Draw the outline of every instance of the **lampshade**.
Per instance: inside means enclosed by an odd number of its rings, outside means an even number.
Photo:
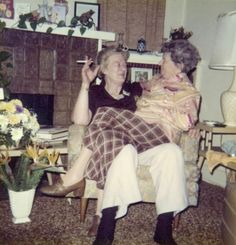
[[[209,66],[211,69],[226,70],[234,70],[234,75],[232,83],[230,87],[227,91],[223,92],[221,96],[221,108],[225,124],[229,126],[236,126],[236,68],[235,70],[236,62],[236,11],[232,11],[227,13],[219,15],[217,22],[217,27],[213,51]]]
[[[217,27],[214,46],[211,59],[210,62],[210,68],[214,69],[229,70],[233,70],[234,66],[236,66],[236,11],[233,11],[228,13],[222,14],[218,16]]]

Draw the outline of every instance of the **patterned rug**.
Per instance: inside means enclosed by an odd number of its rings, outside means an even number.
[[[73,199],[71,205],[66,198],[57,198],[42,196],[38,194],[35,198],[30,218],[32,222],[24,224],[13,224],[9,204],[8,198],[0,201],[0,245],[83,245],[92,244],[93,238],[85,236],[94,213],[96,204],[95,200],[90,200],[85,223],[79,223],[79,215],[80,199]],[[191,207],[182,214],[179,226],[174,232],[174,238],[179,245],[218,245],[222,244],[220,231],[224,192],[223,188],[203,182],[200,185],[200,195],[198,207]],[[127,215],[121,219],[118,220],[116,229],[114,245],[150,245],[155,244],[152,239],[155,227],[156,214],[154,204],[138,203],[130,207]]]

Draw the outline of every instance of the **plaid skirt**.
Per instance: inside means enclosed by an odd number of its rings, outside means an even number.
[[[103,189],[106,179],[107,173],[112,162],[124,146],[131,143],[136,149],[138,153],[142,152],[160,144],[169,142],[163,131],[155,124],[148,124],[140,117],[128,110],[106,107],[100,107],[97,111],[91,123],[88,127],[84,139],[84,146],[90,149],[93,153],[89,161],[85,174],[86,178],[96,180],[98,188]]]

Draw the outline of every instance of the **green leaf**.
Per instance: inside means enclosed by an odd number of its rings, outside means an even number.
[[[57,27],[66,27],[65,21],[62,20],[58,22],[60,23],[57,24]]]
[[[6,66],[8,68],[13,68],[13,67],[12,63],[7,63]]]
[[[90,23],[89,21],[87,25],[88,29],[89,29],[93,27],[94,23],[91,21]]]
[[[25,22],[27,19],[27,15],[25,15],[21,14],[19,17],[19,18],[21,22]]]
[[[46,23],[45,22],[47,21],[45,17],[41,17],[40,19],[39,17],[38,24]]]
[[[11,55],[12,54],[6,51],[0,51],[0,62],[6,61]]]
[[[4,98],[5,100],[9,100],[10,98],[10,90],[7,88],[5,88],[3,89],[4,93]]]
[[[27,29],[27,25],[26,25],[25,21],[22,21],[20,20],[17,26],[19,28],[23,29]]]
[[[86,27],[82,27],[84,26],[80,27],[80,32],[82,36],[85,32],[86,30]]]
[[[37,27],[37,21],[32,21],[34,22],[30,22],[30,24],[31,28],[35,31]]]
[[[75,27],[78,23],[78,21],[76,17],[73,17],[71,20],[71,25]]]
[[[46,33],[50,34],[51,32],[52,34],[53,29],[54,28],[50,27],[46,30]]]
[[[6,23],[5,22],[0,20],[0,32],[2,32],[2,30],[6,27]]]
[[[68,31],[68,36],[72,36],[74,32],[74,31],[75,30],[71,29],[69,30]]]
[[[4,87],[8,86],[10,83],[10,81],[2,78],[1,81],[1,86]]]

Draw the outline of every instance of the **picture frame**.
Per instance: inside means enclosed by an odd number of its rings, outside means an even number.
[[[152,68],[140,68],[132,67],[131,70],[131,82],[137,82],[146,81],[151,79],[153,75],[153,71]]]
[[[99,30],[100,28],[100,4],[95,3],[81,2],[76,1],[74,5],[74,16],[80,16],[84,13],[90,10],[93,10],[94,12],[94,13],[91,18],[92,18],[95,24],[95,30]]]
[[[0,9],[0,18],[13,19],[14,19],[14,0],[1,0],[0,3],[1,4]]]
[[[53,5],[52,10],[51,21],[52,23],[56,23],[56,24],[60,22],[61,21],[66,21],[67,10],[68,10],[66,5],[61,5],[56,3],[56,4]]]

